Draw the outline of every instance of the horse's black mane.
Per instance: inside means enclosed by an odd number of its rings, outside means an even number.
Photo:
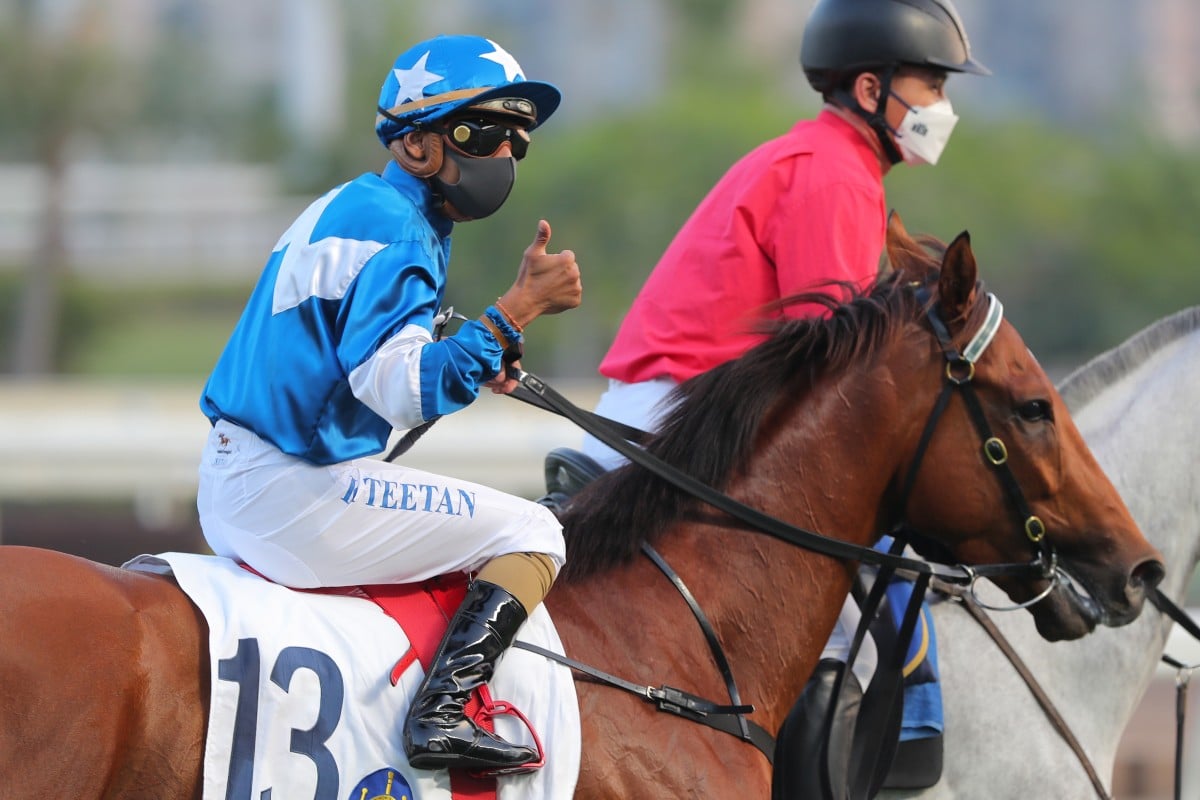
[[[1147,327],[1116,347],[1097,356],[1075,370],[1062,380],[1058,388],[1061,396],[1074,415],[1107,387],[1133,371],[1164,346],[1200,328],[1200,305],[1184,309]]]
[[[758,327],[769,338],[742,356],[680,384],[668,400],[674,405],[647,449],[662,460],[707,485],[720,490],[746,465],[763,419],[782,395],[796,399],[808,391],[819,377],[868,359],[918,313],[918,303],[907,282],[918,270],[885,273],[869,290],[855,293],[848,285],[838,284],[849,299],[840,304],[828,291],[800,294],[771,305],[770,311],[801,303],[821,304],[831,311],[827,317],[772,317]],[[636,465],[628,465],[601,476],[577,495],[563,516],[569,558],[563,577],[576,579],[633,559],[644,541],[652,542],[697,501]],[[936,280],[943,244],[922,240],[926,247],[913,254],[930,280]]]

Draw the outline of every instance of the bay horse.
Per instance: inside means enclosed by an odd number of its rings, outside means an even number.
[[[1200,419],[1194,409],[1200,390],[1200,307],[1191,307],[1161,319],[1071,373],[1058,387],[1086,441],[1121,493],[1149,540],[1160,550],[1170,568],[1159,590],[1180,606],[1200,556],[1200,482],[1195,469],[1195,454],[1200,442]],[[938,643],[946,729],[942,781],[924,791],[886,791],[881,798],[935,800],[998,800],[1032,797],[1083,798],[1099,796],[1083,765],[1037,703],[1032,692],[986,632],[957,602],[936,602],[932,608]],[[1104,630],[1078,641],[1050,646],[1037,635],[1026,615],[990,614],[992,620],[1015,650],[1079,742],[1109,795],[1120,740],[1159,663],[1172,623],[1156,609],[1150,607],[1134,624],[1118,630]],[[1162,727],[1169,730],[1174,719],[1162,719]],[[1182,796],[1197,796],[1194,786]]]
[[[1046,639],[1077,639],[1099,624],[1120,625],[1133,621],[1162,572],[1161,558],[1144,537],[1077,430],[1053,385],[981,283],[967,234],[933,251],[909,237],[896,217],[889,228],[888,249],[895,272],[813,320],[778,319],[764,328],[765,340],[748,354],[682,385],[672,416],[647,449],[666,463],[775,519],[854,545],[869,545],[904,521],[962,564],[1028,563],[1051,547],[1057,564],[996,579],[1016,602],[1053,590],[1029,610]],[[209,681],[205,622],[171,581],[37,549],[0,547],[0,767],[7,796],[21,800],[65,793],[92,798],[199,798]],[[664,683],[704,697],[720,698],[725,688],[706,643],[676,591],[638,551],[648,541],[669,562],[707,613],[756,725],[774,732],[801,690],[830,632],[857,565],[765,536],[631,466],[605,475],[580,494],[564,516],[570,556],[566,570],[545,601],[569,656],[647,687]],[[769,759],[751,744],[657,710],[634,695],[580,680],[583,756],[575,796],[583,798],[769,797]],[[980,433],[965,398],[965,385],[973,390],[990,436]]]

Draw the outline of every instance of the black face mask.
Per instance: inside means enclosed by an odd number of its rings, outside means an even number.
[[[515,183],[516,161],[512,157],[486,158],[475,158],[464,156],[447,147],[444,151],[445,156],[452,159],[458,167],[460,175],[458,183],[448,184],[435,175],[429,179],[435,193],[454,207],[465,220],[481,219],[495,213],[505,202]]]

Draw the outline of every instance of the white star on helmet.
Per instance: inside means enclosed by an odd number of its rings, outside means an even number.
[[[516,77],[524,78],[521,68],[513,56],[492,40],[486,40],[495,48],[493,52],[481,54],[480,58],[492,61],[499,65],[504,69],[507,82],[512,82]]]
[[[434,83],[443,80],[444,76],[427,71],[425,66],[430,53],[426,52],[414,65],[411,69],[394,69],[393,72],[399,85],[399,87],[394,106],[399,106],[411,100],[415,100],[423,97],[425,88]]]

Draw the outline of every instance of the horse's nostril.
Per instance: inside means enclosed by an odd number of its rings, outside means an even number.
[[[1159,560],[1149,559],[1136,565],[1131,573],[1130,582],[1132,586],[1148,590],[1156,587],[1165,578],[1165,567]]]

